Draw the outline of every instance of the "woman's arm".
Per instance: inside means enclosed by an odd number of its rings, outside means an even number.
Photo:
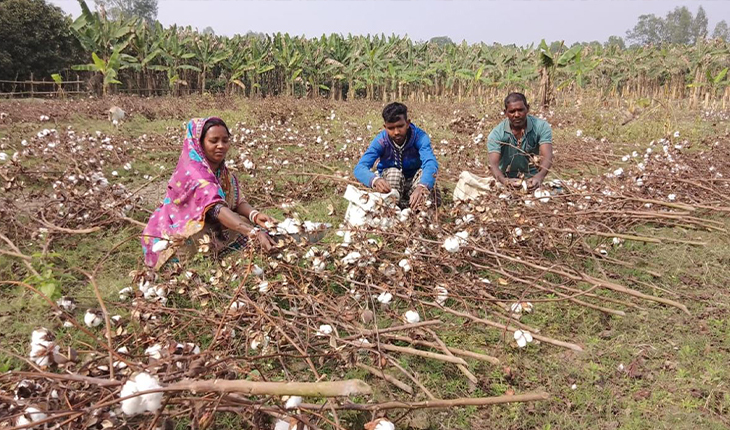
[[[261,244],[265,251],[271,251],[276,245],[268,234],[249,224],[236,213],[231,210],[227,207],[222,207],[218,213],[217,218],[220,223],[226,228],[230,229],[245,235],[252,239],[256,239]],[[258,222],[263,217],[257,217]]]

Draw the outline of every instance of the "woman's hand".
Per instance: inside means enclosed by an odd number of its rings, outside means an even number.
[[[278,221],[271,217],[263,213],[259,212],[255,217],[256,225],[266,229],[272,229],[277,225]]]
[[[263,250],[268,253],[271,253],[276,250],[276,244],[270,236],[265,232],[257,228],[249,233],[249,238],[262,247]]]

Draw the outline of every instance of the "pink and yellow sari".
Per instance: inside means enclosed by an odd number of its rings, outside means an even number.
[[[176,168],[168,184],[165,198],[151,216],[143,233],[141,240],[145,264],[152,268],[158,269],[168,261],[179,249],[172,244],[183,244],[191,253],[198,250],[197,240],[205,234],[211,234],[213,242],[211,248],[216,248],[216,240],[241,244],[245,243],[238,233],[227,230],[222,231],[220,225],[214,226],[204,221],[208,210],[219,204],[223,204],[233,210],[243,201],[237,179],[223,163],[217,172],[213,172],[204,154],[200,138],[204,125],[209,119],[195,118],[188,123],[186,136]],[[161,239],[169,242],[167,247],[155,246]]]

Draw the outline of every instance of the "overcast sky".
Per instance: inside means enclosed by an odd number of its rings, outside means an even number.
[[[408,35],[414,40],[427,40],[435,36],[449,36],[455,41],[479,42],[526,45],[544,38],[549,41],[564,40],[568,43],[579,41],[606,41],[610,35],[625,36],[626,31],[635,25],[639,15],[652,13],[661,16],[678,6],[688,6],[694,15],[699,5],[703,6],[709,19],[708,32],[712,32],[716,23],[724,19],[730,23],[730,1],[614,0],[593,0],[567,1],[563,0],[441,1],[418,0],[404,1],[375,0],[365,1],[337,0],[324,1],[312,0],[270,0],[266,1],[246,0],[159,0],[158,19],[166,26],[173,24],[196,27],[201,30],[210,25],[218,35],[242,34],[249,31],[269,33],[280,32],[311,37],[330,33],[374,34],[378,33]],[[78,16],[80,8],[76,0],[49,0],[74,16]],[[93,0],[87,0],[88,5],[93,8]]]

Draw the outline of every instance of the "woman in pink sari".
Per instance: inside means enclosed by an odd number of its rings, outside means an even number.
[[[218,253],[244,247],[249,239],[254,240],[269,252],[274,246],[274,242],[262,228],[270,228],[275,222],[272,218],[252,208],[241,194],[238,179],[225,167],[225,157],[230,147],[230,133],[226,125],[221,119],[213,117],[206,119],[193,119],[188,123],[186,136],[177,166],[168,184],[165,199],[151,216],[143,233],[142,242],[145,264],[157,270],[176,254],[180,256],[196,252],[203,245]]]

